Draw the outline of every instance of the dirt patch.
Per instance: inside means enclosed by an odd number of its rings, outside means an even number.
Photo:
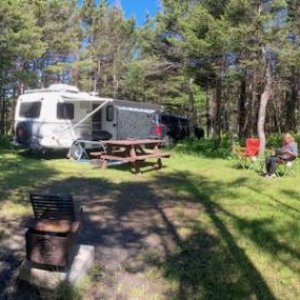
[[[167,299],[173,287],[163,279],[160,273],[160,263],[175,250],[179,240],[175,226],[172,219],[176,219],[176,209],[185,210],[181,205],[177,205],[159,195],[159,188],[154,185],[143,183],[133,183],[125,186],[120,185],[116,196],[111,198],[107,194],[84,204],[86,226],[82,233],[82,242],[87,243],[91,241],[96,246],[97,262],[103,267],[103,275],[100,286],[94,285],[95,293],[105,299]]]
[[[169,299],[176,287],[163,278],[161,270],[161,263],[175,251],[180,241],[178,229],[188,225],[192,220],[196,218],[201,207],[197,204],[190,201],[186,201],[169,192],[165,192],[159,183],[142,181],[116,184],[93,179],[71,178],[61,182],[56,182],[44,188],[47,192],[72,193],[82,204],[84,212],[84,225],[80,237],[80,243],[94,245],[96,249],[96,258],[95,265],[102,273],[92,278],[92,283],[84,298],[89,299]],[[1,265],[0,276],[7,278],[2,282],[2,295],[10,295],[12,287],[16,288],[15,278],[18,267],[24,256],[24,231],[19,225],[22,220],[13,220],[13,224],[0,243],[0,256],[2,262],[6,255],[5,265]],[[35,290],[30,290],[31,296],[36,297]]]
[[[18,269],[25,255],[24,246],[25,248],[24,239],[25,229],[23,225],[26,220],[25,218],[13,218],[1,217],[0,221],[1,225],[0,236],[0,300],[9,299],[38,299],[38,291],[33,287],[25,283],[20,284],[20,283],[17,279]]]

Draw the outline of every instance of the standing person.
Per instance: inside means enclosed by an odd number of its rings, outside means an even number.
[[[276,171],[277,165],[279,161],[286,161],[284,162],[292,161],[296,159],[298,155],[298,148],[294,138],[291,134],[287,133],[283,135],[283,144],[281,148],[276,150],[274,154],[266,159],[266,171],[267,169],[266,177],[276,177]]]

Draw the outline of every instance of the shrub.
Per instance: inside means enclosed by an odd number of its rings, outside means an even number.
[[[266,142],[266,147],[269,148],[277,148],[281,147],[282,143],[282,135],[278,134],[272,134],[268,136]]]
[[[175,152],[186,154],[194,154],[201,155],[205,157],[216,158],[226,158],[231,155],[232,147],[232,142],[230,138],[226,137],[220,140],[215,140],[211,138],[207,138],[198,140],[185,140],[177,143],[174,148]]]
[[[0,136],[0,149],[10,149],[12,148],[11,139],[9,136]]]
[[[232,151],[233,141],[227,135],[220,140],[215,140],[211,138],[206,138],[199,140],[191,139],[178,142],[174,147],[174,151],[179,153],[186,154],[194,154],[199,155],[210,158],[230,158],[232,155]],[[272,134],[267,137],[266,148],[280,148],[282,145],[282,134]],[[293,134],[298,145],[300,146],[300,134]],[[240,143],[240,144],[244,146],[244,143]]]
[[[280,148],[282,145],[282,139],[283,135],[281,134],[272,134],[267,137],[266,147],[270,148],[272,147],[276,148]],[[291,133],[294,137],[297,144],[300,145],[300,135],[295,133]]]

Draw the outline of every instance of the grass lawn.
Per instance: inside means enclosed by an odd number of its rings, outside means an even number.
[[[178,154],[164,161],[165,168],[138,176],[130,173],[125,166],[110,168],[104,171],[90,164],[76,163],[61,158],[42,160],[22,155],[18,152],[1,151],[0,156],[0,220],[7,222],[8,226],[2,224],[0,228],[0,257],[11,250],[7,241],[20,231],[14,221],[20,221],[31,213],[28,201],[28,193],[32,191],[66,192],[71,193],[83,203],[85,215],[85,223],[81,238],[83,242],[94,244],[96,248],[96,265],[83,287],[84,299],[114,299],[118,297],[122,299],[300,299],[300,176],[280,178],[271,180],[260,177],[253,171],[246,171],[234,168],[234,162],[229,160],[210,159]],[[4,275],[6,280],[2,287],[3,293],[8,293],[5,289],[9,282],[7,274],[13,276],[14,268],[0,265],[0,282]],[[20,243],[20,248],[9,253],[16,256],[15,269],[24,254]]]

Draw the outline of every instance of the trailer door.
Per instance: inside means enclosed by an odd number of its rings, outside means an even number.
[[[96,138],[100,136],[101,135],[102,125],[101,126],[102,120],[102,112],[103,111],[99,110],[92,116],[92,134],[93,138]],[[93,104],[93,110],[95,110],[99,105],[97,104]]]

